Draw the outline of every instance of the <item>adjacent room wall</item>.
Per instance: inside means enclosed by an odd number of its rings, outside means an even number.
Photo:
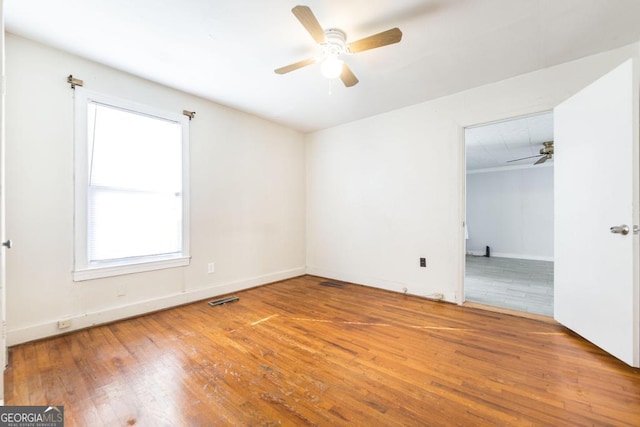
[[[305,154],[303,135],[274,123],[179,92],[13,35],[7,34],[7,66],[6,125],[7,139],[7,230],[15,245],[7,254],[7,301],[8,341],[10,345],[83,327],[303,274],[305,270]],[[85,88],[173,111],[191,110],[197,113],[191,124],[191,266],[82,282],[72,282],[73,255],[73,91],[65,81],[69,73],[84,81]],[[66,318],[72,319],[72,329],[57,330],[57,321]],[[215,262],[215,274],[207,274],[207,262]]]
[[[553,261],[553,236],[554,214],[553,167],[541,166],[485,172],[471,172],[466,174],[466,220],[469,235],[466,248],[467,254],[484,255],[486,245],[491,247],[491,256],[538,260]]]
[[[427,295],[443,294],[446,300],[461,302],[464,265],[464,235],[462,225],[464,217],[464,127],[550,110],[556,105],[630,57],[639,53],[639,44],[629,46],[477,88],[456,94],[310,134],[307,139],[307,272],[401,292],[405,286],[410,294]],[[426,257],[427,268],[419,268],[419,257]],[[366,90],[366,81],[352,90]],[[433,84],[426,81],[415,84]]]

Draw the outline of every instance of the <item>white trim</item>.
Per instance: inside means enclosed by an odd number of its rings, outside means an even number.
[[[77,270],[73,272],[73,280],[75,282],[107,277],[136,273],[176,267],[187,266],[190,262],[190,257],[179,256],[173,258],[161,260],[156,260],[138,261],[134,264],[123,264],[117,265],[92,267],[81,270]]]
[[[5,20],[4,1],[0,0],[0,101],[0,239],[3,241],[7,238],[6,233],[6,160],[6,137],[5,133],[6,123],[6,111],[5,96],[6,92],[5,45]],[[0,406],[4,406],[4,372],[9,362],[6,335],[7,326],[6,317],[6,305],[7,294],[6,289],[7,287],[5,247],[1,247],[0,252]]]
[[[202,300],[263,285],[304,275],[306,271],[304,267],[293,268],[265,275],[247,278],[239,280],[176,293],[113,308],[64,317],[65,320],[71,320],[71,327],[61,330],[57,328],[58,319],[48,321],[15,329],[9,330],[7,336],[8,345],[13,346],[27,342],[119,320]]]
[[[87,216],[86,212],[87,200],[87,187],[88,165],[86,160],[87,156],[86,152],[87,148],[79,140],[81,135],[86,135],[88,131],[87,124],[87,92],[81,87],[77,86],[74,90],[74,262],[74,270],[85,268],[87,257]]]
[[[77,85],[74,91],[74,236],[74,269],[72,277],[74,281],[80,281],[189,265],[190,259],[189,249],[190,245],[189,230],[190,208],[189,157],[189,118],[181,114],[161,110],[154,107],[87,90]],[[88,263],[87,246],[87,185],[88,174],[86,137],[87,133],[87,104],[93,102],[132,112],[175,122],[182,126],[182,251],[179,255],[172,255],[168,257],[142,257],[119,262],[107,263],[97,266],[92,266]]]
[[[182,201],[183,205],[182,214],[182,256],[190,259],[190,121],[188,117],[184,115],[180,115],[179,118],[182,125]]]
[[[74,95],[76,99],[86,103],[93,102],[104,105],[138,114],[154,117],[179,123],[189,123],[189,118],[180,113],[176,113],[133,101],[93,91],[85,89],[84,87],[76,86],[74,90]]]
[[[458,197],[459,206],[458,213],[458,222],[457,224],[460,228],[460,232],[457,236],[458,249],[457,252],[458,266],[457,270],[458,274],[457,278],[456,290],[453,299],[458,305],[462,305],[465,301],[465,294],[464,287],[466,272],[466,260],[465,255],[467,241],[466,238],[467,234],[466,223],[466,197],[467,177],[464,172],[466,168],[466,129],[462,126],[458,125],[458,163],[459,167],[458,171],[462,171],[459,178]]]
[[[497,124],[511,121],[515,119],[520,119],[524,118],[533,117],[551,112],[551,113],[555,112],[553,106],[552,108],[540,111],[536,110],[532,112],[522,112],[520,113],[516,112],[508,113],[504,116],[500,118],[493,120],[481,122],[475,122],[471,124],[466,125],[462,124],[465,129],[471,129],[484,126],[489,125]]]
[[[422,285],[407,283],[403,283],[363,276],[356,274],[335,271],[311,266],[307,266],[306,273],[310,275],[357,284],[364,286],[377,288],[399,293],[404,293],[404,288],[406,287],[410,295],[425,297],[436,294],[440,294],[444,295],[443,301],[456,303],[456,291],[444,291],[436,289],[431,290],[428,294],[417,294],[412,292],[413,286],[418,287]]]
[[[542,261],[546,261],[553,262],[555,259],[551,256],[547,256],[524,254],[504,253],[494,252],[490,252],[491,257],[499,258],[522,259],[527,260]],[[484,256],[486,252],[482,251],[477,251],[467,250],[467,254],[478,256]]]

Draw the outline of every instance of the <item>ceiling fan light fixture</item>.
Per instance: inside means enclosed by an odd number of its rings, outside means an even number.
[[[320,57],[302,60],[274,70],[276,74],[286,74],[321,60],[321,74],[328,79],[340,78],[345,87],[354,87],[359,81],[349,66],[339,59],[340,55],[362,52],[400,42],[402,38],[402,32],[396,27],[347,44],[345,31],[335,28],[323,29],[315,16],[309,7],[304,5],[296,5],[291,11],[321,49]]]
[[[336,78],[340,76],[343,70],[344,62],[335,56],[329,56],[321,63],[321,71],[322,75],[326,78]]]

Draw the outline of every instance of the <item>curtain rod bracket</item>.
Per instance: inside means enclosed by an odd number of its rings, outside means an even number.
[[[84,84],[82,80],[75,78],[70,74],[67,79],[67,81],[71,86],[72,89],[75,89],[76,86],[78,86],[82,87],[83,85]]]
[[[183,110],[183,115],[184,115],[190,118],[188,119],[191,120],[195,117],[196,112],[189,111],[187,110]]]

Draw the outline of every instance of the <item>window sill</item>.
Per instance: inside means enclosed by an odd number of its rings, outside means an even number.
[[[80,269],[73,272],[73,281],[76,282],[102,278],[164,269],[184,266],[188,266],[190,262],[190,256],[183,256],[173,258],[160,260],[138,261],[132,264],[126,264],[105,266],[89,267],[84,269]]]

